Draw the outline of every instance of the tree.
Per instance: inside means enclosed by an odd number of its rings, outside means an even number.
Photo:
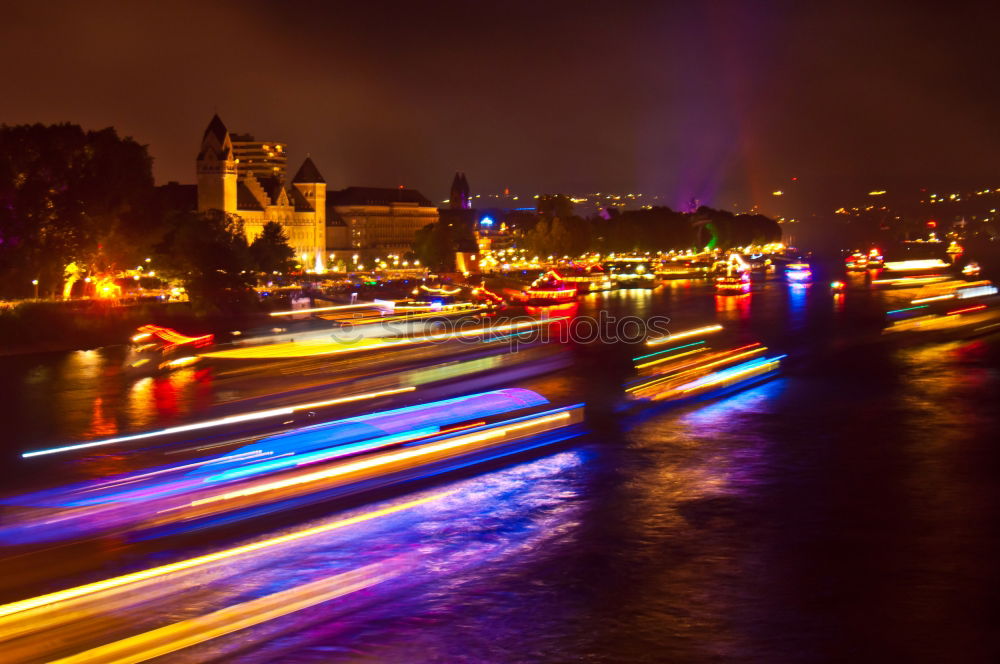
[[[85,132],[81,127],[69,123],[49,126],[41,125],[0,126],[0,288],[19,295],[17,285],[38,278],[45,293],[57,292],[66,265],[75,262],[87,271],[110,271],[139,264],[157,235],[159,217],[148,213],[153,191],[151,160],[145,147],[128,138],[120,138],[113,128]]]
[[[425,226],[416,233],[413,245],[413,251],[420,259],[424,265],[432,269],[445,272],[453,271],[455,267],[455,251],[472,252],[477,251],[477,245],[471,228],[460,221],[449,221],[442,219],[437,222]]]
[[[259,272],[270,274],[274,272],[285,273],[293,268],[295,264],[294,258],[295,254],[294,250],[288,243],[288,238],[281,224],[270,220],[264,226],[261,234],[250,244],[249,249],[254,268]]]
[[[182,281],[193,304],[200,309],[232,311],[245,307],[254,300],[250,285],[254,280],[252,273],[253,263],[240,218],[215,210],[205,212],[176,214],[169,220],[169,229],[157,248],[158,262],[166,276]]]

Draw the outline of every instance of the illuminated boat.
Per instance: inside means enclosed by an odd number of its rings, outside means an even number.
[[[742,273],[735,275],[722,275],[716,278],[715,286],[716,290],[719,294],[742,294],[751,292],[751,283],[749,273]]]
[[[742,294],[751,292],[751,280],[749,264],[737,253],[731,253],[724,265],[725,273],[716,277],[715,287],[718,294]]]
[[[744,387],[774,375],[784,356],[767,356],[767,348],[758,343],[717,351],[708,347],[706,339],[692,340],[718,330],[719,326],[710,326],[675,335],[672,342],[655,339],[646,342],[648,346],[669,345],[667,349],[658,349],[632,359],[638,378],[630,382],[626,388],[626,397],[632,402],[675,402]]]
[[[874,287],[910,288],[948,281],[957,268],[953,265],[951,257],[946,251],[945,244],[932,237],[928,240],[905,241],[887,248],[883,265],[871,283]]]
[[[613,285],[611,280],[601,265],[594,263],[586,265],[573,265],[560,268],[559,275],[565,283],[575,286],[580,294],[609,290]]]
[[[604,267],[614,285],[619,288],[652,288],[656,287],[655,278],[655,271],[650,261],[643,258],[619,258],[604,262]]]
[[[532,306],[543,306],[560,305],[575,302],[577,298],[577,287],[565,283],[558,273],[550,270],[534,281],[531,286],[523,291],[523,303]]]
[[[789,263],[785,268],[785,278],[791,283],[806,283],[812,281],[812,272],[809,264],[805,263]]]
[[[193,337],[182,334],[173,329],[151,324],[140,326],[130,340],[129,349],[124,365],[126,370],[144,372],[175,369],[193,364],[198,361],[196,353],[214,344],[214,335],[210,334]]]
[[[845,266],[848,271],[866,271],[868,268],[868,257],[863,253],[855,251],[845,259]]]
[[[200,521],[206,525],[223,512],[230,522],[259,514],[257,507],[275,511],[424,478],[557,443],[577,434],[583,418],[582,403],[556,407],[536,391],[508,388],[360,415],[285,431],[252,441],[223,455],[205,457],[60,489],[40,491],[17,498],[17,506],[70,509],[60,514],[60,528],[49,527],[50,511],[41,517],[32,509],[17,523],[9,521],[0,526],[0,541],[47,541],[103,531],[168,528],[181,522],[182,529]],[[246,415],[282,415],[281,409]]]
[[[708,261],[693,259],[672,259],[663,261],[655,270],[655,278],[662,281],[677,279],[681,279],[704,278],[710,275],[712,264]]]
[[[909,306],[887,311],[887,324],[882,333],[916,333],[923,337],[929,335],[940,335],[943,340],[972,336],[1000,331],[1000,300],[997,287],[989,281],[968,282],[956,280],[922,287],[916,298],[912,299]]]

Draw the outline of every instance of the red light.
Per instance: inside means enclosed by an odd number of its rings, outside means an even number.
[[[953,315],[975,311],[982,310],[986,308],[985,304],[975,306],[966,308],[952,311],[948,312],[947,315]]]
[[[926,224],[928,228],[936,228],[937,226],[937,222],[933,220],[929,220]]]

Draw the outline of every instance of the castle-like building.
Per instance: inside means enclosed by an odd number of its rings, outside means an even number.
[[[248,240],[252,242],[261,232],[265,223],[275,221],[281,223],[301,265],[322,272],[329,261],[343,263],[349,268],[351,261],[361,262],[393,253],[401,255],[409,251],[417,231],[438,219],[438,209],[417,191],[403,188],[353,187],[327,192],[327,183],[312,160],[308,156],[288,183],[285,179],[286,143],[257,141],[252,136],[231,134],[216,114],[205,130],[197,160],[198,211],[218,210],[241,217]]]

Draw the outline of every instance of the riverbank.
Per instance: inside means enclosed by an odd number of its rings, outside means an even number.
[[[232,330],[266,324],[267,316],[265,311],[251,311],[232,315],[196,312],[189,303],[167,303],[147,302],[131,304],[121,304],[98,300],[82,300],[66,302],[30,301],[0,311],[0,356],[6,356],[90,349],[126,343],[137,327],[150,323],[171,327],[188,334],[223,333]]]

